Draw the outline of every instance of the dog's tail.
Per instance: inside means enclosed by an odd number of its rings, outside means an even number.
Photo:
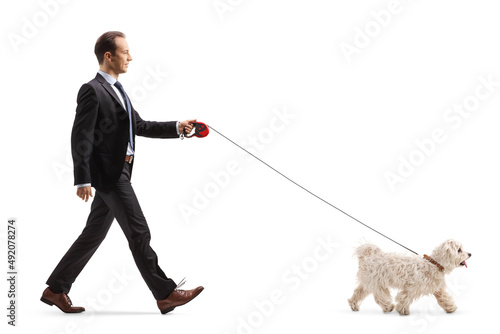
[[[360,262],[366,257],[368,257],[382,252],[382,250],[378,247],[374,245],[370,244],[364,244],[356,248],[355,253],[357,256]]]

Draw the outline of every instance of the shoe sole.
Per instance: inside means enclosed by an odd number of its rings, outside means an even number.
[[[43,297],[41,297],[40,300],[45,303],[49,305],[49,306],[53,306],[54,304],[54,303],[48,300]]]
[[[160,310],[161,314],[165,314],[170,312],[174,310],[176,307],[185,305],[197,297],[204,289],[203,289],[199,291],[193,298],[189,300],[185,303],[172,307],[162,310]]]
[[[40,300],[45,303],[49,305],[49,306],[53,306],[54,305],[59,308],[62,312],[67,313],[80,313],[85,311],[83,310],[79,312],[69,312],[65,311],[59,307],[59,306],[48,300],[43,297],[41,297]]]
[[[161,310],[161,314],[165,314],[170,312],[174,310],[175,308],[176,307],[172,307],[170,308],[166,308],[168,309]],[[185,305],[184,303],[183,305]],[[180,304],[179,306],[181,306]]]

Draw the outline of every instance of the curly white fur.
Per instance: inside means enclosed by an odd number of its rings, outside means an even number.
[[[362,300],[370,294],[374,294],[374,299],[381,307],[384,312],[390,312],[395,308],[402,315],[408,315],[410,304],[423,295],[433,294],[436,298],[439,305],[448,313],[454,312],[457,308],[452,298],[446,291],[445,276],[457,267],[466,266],[466,261],[472,255],[462,250],[462,246],[459,242],[452,240],[447,240],[435,249],[430,257],[443,266],[445,270],[440,270],[438,266],[423,258],[416,256],[409,256],[383,252],[379,247],[369,244],[365,244],[358,247],[354,253],[358,256],[359,266],[357,275],[358,286],[354,291],[353,295],[348,301],[352,311],[358,311]],[[390,288],[400,290],[395,299],[395,307],[390,293]]]

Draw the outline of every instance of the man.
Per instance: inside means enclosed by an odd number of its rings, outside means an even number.
[[[127,239],[136,264],[142,276],[152,293],[162,314],[172,311],[176,307],[187,303],[201,293],[203,286],[189,291],[177,289],[184,283],[177,284],[166,276],[158,264],[157,255],[150,246],[150,231],[130,182],[134,162],[135,142],[135,135],[156,138],[178,138],[181,133],[191,131],[196,120],[188,120],[181,122],[160,122],[144,121],[134,109],[121,84],[117,81],[119,74],[126,73],[132,57],[124,34],[116,31],[109,31],[100,36],[95,45],[95,51],[99,64],[99,71],[95,78],[82,86],[78,94],[76,114],[72,131],[71,140],[75,182],[78,197],[87,202],[92,195],[92,185],[96,190],[87,223],[83,231],[58,264],[47,281],[47,286],[40,300],[50,305],[55,305],[65,313],[82,313],[85,308],[73,306],[68,294],[74,281],[104,239],[115,217]]]

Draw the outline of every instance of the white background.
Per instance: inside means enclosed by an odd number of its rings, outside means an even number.
[[[491,328],[498,296],[496,282],[500,161],[498,157],[500,89],[497,85],[459,125],[443,119],[448,109],[472,100],[482,77],[500,82],[499,9],[497,1],[460,1],[400,0],[390,18],[384,15],[392,1],[349,1],[221,0],[227,11],[216,10],[213,1],[81,1],[30,0],[2,2],[1,103],[1,250],[5,252],[7,218],[18,219],[18,326],[13,333],[129,333],[147,330],[177,333],[330,333],[341,330],[350,333],[400,333],[473,332],[479,324]],[[297,182],[342,209],[421,254],[428,253],[446,238],[458,239],[472,255],[468,269],[458,269],[449,276],[449,285],[459,310],[447,315],[430,296],[413,303],[409,317],[383,313],[369,296],[357,313],[351,311],[346,301],[355,287],[356,259],[352,257],[353,248],[365,239],[389,251],[406,251],[316,199],[239,150],[214,132],[204,139],[174,140],[138,139],[133,184],[152,232],[152,245],[166,274],[178,281],[187,275],[187,289],[203,284],[205,291],[194,301],[163,317],[135,266],[123,234],[115,222],[103,244],[75,282],[70,295],[75,304],[85,306],[88,312],[70,316],[39,302],[47,277],[83,228],[91,205],[75,197],[69,144],[78,88],[94,77],[98,67],[93,51],[96,38],[107,30],[125,31],[134,61],[120,79],[142,117],[149,120],[181,120],[197,117],[244,146],[257,137],[258,156]],[[401,158],[413,156],[420,164],[391,190],[385,176],[387,172],[397,173]],[[437,128],[447,137],[424,156],[415,142],[428,140]],[[359,52],[346,57],[340,46],[357,42]],[[238,166],[236,174],[222,177],[228,163]],[[329,254],[321,247],[321,241],[336,243]],[[279,123],[275,112],[288,113],[287,121]],[[1,291],[3,305],[7,304],[5,280]],[[370,28],[371,38],[358,33]],[[381,26],[372,12],[385,20]],[[218,186],[210,175],[220,175]],[[282,296],[271,305],[271,295]],[[9,327],[3,314],[2,328]]]

